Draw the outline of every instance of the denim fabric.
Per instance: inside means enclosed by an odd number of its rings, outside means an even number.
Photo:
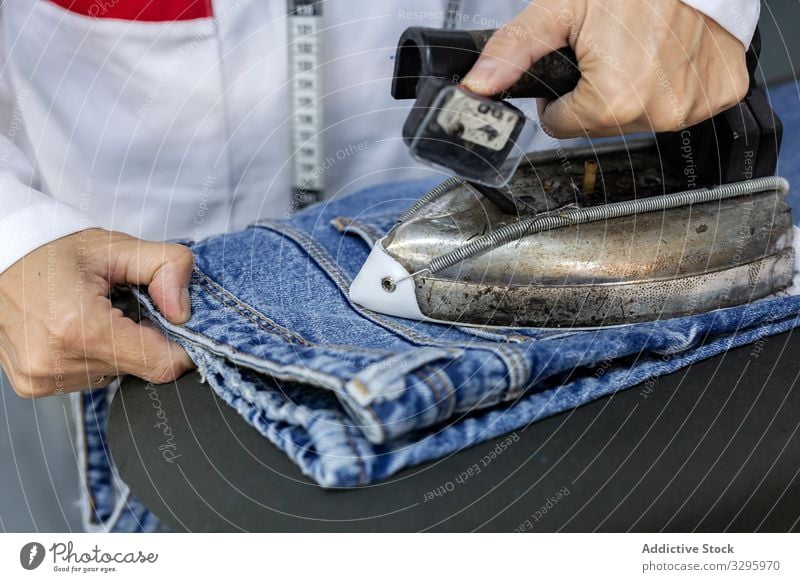
[[[78,424],[78,446],[79,468],[83,482],[83,518],[85,530],[89,532],[102,532],[113,531],[137,533],[158,531],[161,527],[158,519],[137,500],[131,494],[128,488],[116,473],[106,441],[109,406],[115,391],[115,387],[90,390],[72,395],[75,414]]]
[[[166,323],[141,291],[137,295],[150,316],[187,350],[212,388],[323,487],[361,485],[387,477],[401,468],[443,455],[521,427],[544,416],[566,410],[726,350],[796,326],[800,312],[800,297],[785,297],[686,318],[588,331],[525,329],[477,329],[403,320],[366,311],[348,301],[347,288],[369,252],[372,238],[387,228],[398,214],[431,185],[406,182],[375,188],[310,209],[286,221],[263,221],[250,229],[189,244],[197,260],[191,283],[193,318],[183,327]]]
[[[166,323],[143,292],[134,291],[151,318],[186,349],[211,387],[274,444],[286,452],[306,474],[325,487],[360,485],[388,477],[399,470],[515,430],[544,417],[561,412],[731,349],[797,327],[800,314],[800,297],[785,296],[692,317],[589,331],[469,328],[408,321],[368,312],[348,301],[347,288],[369,252],[370,243],[392,226],[394,218],[433,183],[406,183],[379,187],[319,205],[283,221],[264,221],[244,231],[189,243],[197,261],[190,287],[194,317],[183,327]],[[154,523],[135,501],[129,502],[131,518],[111,525],[115,531]],[[110,495],[106,470],[94,470],[95,503],[119,501],[120,494]]]

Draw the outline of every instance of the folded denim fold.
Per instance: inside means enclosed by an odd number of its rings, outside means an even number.
[[[307,210],[285,220],[262,221],[243,231],[185,244],[194,252],[196,264],[190,287],[194,315],[185,325],[173,325],[161,317],[144,291],[133,290],[148,316],[188,351],[206,381],[227,402],[323,487],[362,485],[389,476],[404,467],[431,460],[522,427],[531,422],[672,371],[724,351],[796,327],[800,313],[800,297],[786,296],[685,318],[593,330],[570,330],[472,328],[403,320],[367,311],[349,301],[347,289],[376,239],[410,203],[430,187],[431,183],[402,183],[373,188]]]
[[[95,389],[71,394],[71,401],[77,425],[76,444],[79,470],[82,482],[82,493],[83,525],[85,531],[95,533],[112,531],[133,533],[158,531],[162,526],[158,518],[136,499],[119,476],[112,461],[107,443],[108,421],[110,406],[118,384],[114,382],[111,387]]]

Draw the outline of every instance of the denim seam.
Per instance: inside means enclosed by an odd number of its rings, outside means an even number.
[[[380,232],[370,225],[364,222],[344,216],[340,216],[331,221],[332,226],[344,234],[350,235],[354,234],[372,246],[383,236]]]
[[[262,228],[276,233],[290,239],[311,256],[336,284],[351,307],[363,317],[402,336],[409,340],[421,345],[464,349],[459,343],[438,340],[430,336],[426,336],[383,316],[365,309],[351,301],[346,290],[349,286],[349,280],[343,271],[330,258],[327,253],[317,242],[301,231],[278,221],[266,219],[259,222],[254,228]],[[498,347],[497,343],[483,342],[475,342],[472,347],[478,349],[496,353]]]
[[[96,500],[92,490],[89,484],[89,458],[87,437],[81,438],[82,454],[78,455],[83,461],[81,469],[81,483],[86,496],[87,506],[87,513],[84,517],[87,526],[92,527],[102,525],[96,518],[97,514],[96,507]],[[85,432],[86,423],[85,406],[86,392],[78,392],[78,404],[76,407],[76,414],[78,417],[78,429],[81,433]]]
[[[254,228],[264,228],[290,239],[312,258],[313,258],[335,283],[347,301],[356,312],[370,320],[420,345],[435,345],[452,347],[456,344],[449,342],[437,342],[432,338],[400,325],[391,320],[371,312],[367,313],[362,307],[352,303],[346,290],[349,286],[349,281],[345,274],[330,258],[327,253],[319,244],[304,233],[285,224],[275,221],[263,220]]]
[[[439,370],[433,369],[429,366],[425,371],[429,384],[436,387],[437,401],[437,421],[443,420],[449,417],[447,413],[452,406],[450,395],[450,393],[446,388],[439,375]]]
[[[456,403],[454,387],[450,379],[442,369],[436,369],[426,365],[425,371],[429,380],[431,385],[435,384],[438,388],[437,394],[442,395],[437,397],[438,401],[442,403],[442,406],[436,406],[445,413],[437,415],[437,420],[444,420],[450,417],[454,412],[456,408]]]
[[[370,417],[373,422],[372,424],[376,427],[380,435],[378,442],[385,443],[387,435],[385,424],[381,421],[379,416],[375,410],[372,403],[367,403],[360,406],[354,413],[358,416],[358,411],[365,411]],[[369,388],[364,382],[357,377],[345,382],[369,394]],[[341,395],[337,392],[337,398],[342,404],[346,411],[352,409],[347,399],[347,389],[343,388]]]
[[[509,401],[517,398],[531,387],[533,383],[531,378],[532,372],[528,362],[524,356],[519,356],[516,361],[512,366],[515,370],[518,365],[521,369],[521,379],[513,384],[510,384],[503,397],[503,401]]]
[[[359,475],[360,483],[366,483],[366,468],[362,456],[357,449],[356,442],[353,436],[352,431],[357,429],[350,424],[339,420],[338,425],[343,426],[347,443],[359,467]],[[235,396],[260,410],[259,415],[264,415],[264,410],[257,401],[259,390],[252,394],[247,391],[236,391]],[[341,411],[326,408],[314,411],[314,416],[320,421],[333,422],[334,418],[340,418]],[[218,375],[219,371],[207,367],[207,362],[203,361],[198,365],[198,369],[202,371],[204,381],[210,384],[213,390],[225,399],[222,393],[224,388],[218,388],[208,380],[209,373]],[[244,383],[236,363],[232,363],[232,370],[241,383]],[[329,412],[334,415],[331,419],[321,417],[320,412]],[[290,440],[296,446],[306,452],[312,450],[304,445],[300,447]],[[297,404],[291,403],[296,408],[300,408]],[[273,440],[274,444],[278,447],[278,442]],[[286,403],[290,401],[284,398],[283,402]],[[289,422],[284,419],[277,422]],[[314,448],[315,453],[319,453],[318,449]],[[227,366],[230,370],[230,365],[222,364]],[[268,435],[267,439],[272,440]],[[282,398],[286,395],[281,394]]]
[[[216,298],[224,305],[232,307],[244,317],[251,321],[259,327],[269,333],[277,334],[291,343],[293,339],[302,344],[309,345],[308,341],[290,330],[280,325],[245,303],[229,292],[222,286],[211,279],[196,267],[192,273],[199,278],[198,283],[206,287],[210,294]],[[223,298],[219,297],[212,289],[216,289],[218,293],[222,294],[236,305],[227,305]],[[255,319],[249,316],[244,312],[249,312]],[[256,320],[257,319],[263,320],[263,324]]]
[[[106,444],[102,445],[108,463],[110,484],[116,498],[108,517],[104,520],[98,517],[97,498],[89,482],[89,452],[86,434],[87,421],[86,410],[88,392],[79,392],[73,408],[76,416],[79,444],[82,448],[78,456],[82,462],[79,468],[82,488],[82,496],[85,503],[83,519],[85,527],[88,531],[106,533],[112,531],[120,519],[122,513],[127,506],[130,498],[130,489],[120,478],[110,460],[110,452]],[[116,391],[114,384],[103,391],[102,398],[106,400],[108,407]],[[98,421],[93,414],[94,422]],[[89,403],[90,407],[95,403]],[[117,484],[122,484],[121,488]]]
[[[489,341],[498,342],[502,341],[507,342],[517,343],[535,341],[533,338],[515,333],[510,333],[506,335],[497,331],[478,326],[458,325],[456,328],[463,333]]]
[[[356,440],[354,439],[352,431],[357,429],[350,424],[346,423],[344,432],[346,437],[347,444],[353,453],[354,458],[358,467],[359,478],[358,479],[358,485],[363,485],[368,483],[366,471],[366,466],[364,460],[358,450],[356,444]]]
[[[105,530],[106,526],[106,522],[97,516],[97,500],[92,488],[88,486],[89,464],[89,458],[87,453],[86,460],[87,489],[89,495],[91,510],[92,512],[87,521],[92,526],[101,530]],[[89,392],[81,392],[81,406],[83,427],[87,420],[85,414],[85,409],[86,403],[85,399]],[[106,456],[108,455],[107,446],[106,444],[102,448]],[[97,423],[97,417],[93,414],[94,420],[89,422]],[[94,402],[88,404],[94,407]],[[102,397],[106,398],[106,392]],[[86,452],[88,452],[88,440]]]
[[[306,383],[319,387],[333,390],[335,394],[344,389],[344,382],[337,377],[315,369],[313,374],[309,374],[307,366],[300,366],[275,362],[262,357],[257,357],[240,351],[227,344],[223,344],[201,333],[167,321],[150,303],[143,293],[139,290],[133,289],[138,299],[147,308],[149,316],[171,335],[239,365],[255,371],[268,373],[279,379]],[[327,382],[319,381],[323,376]]]
[[[414,376],[428,388],[432,394],[435,400],[436,418],[437,423],[441,418],[442,409],[440,403],[446,400],[446,395],[441,390],[439,385],[435,380],[430,370],[429,366],[426,365],[413,374]]]
[[[338,216],[329,221],[329,224],[334,227],[337,231],[341,232],[345,232],[352,220],[345,216]]]
[[[507,374],[507,386],[503,393],[516,389],[524,383],[524,378],[528,378],[527,371],[527,367],[524,363],[523,357],[505,349],[505,346],[499,345],[497,348],[497,354],[503,362],[506,368]],[[520,375],[520,371],[517,370],[516,362],[523,362],[523,366],[525,367],[524,376]]]
[[[253,307],[243,302],[222,287],[207,275],[198,270],[200,275],[217,289],[219,293],[214,293],[202,280],[198,280],[197,284],[203,286],[222,306],[234,309],[244,317],[265,331],[286,339],[285,335],[279,332],[274,333],[249,317],[235,306],[229,305],[219,294],[229,298],[257,317],[272,321]],[[276,323],[272,322],[278,328],[283,329],[300,343],[307,347],[312,347],[337,352],[341,351],[345,352],[366,353],[379,356],[394,355],[392,351],[383,349],[354,347],[349,345],[333,344],[319,344],[305,338],[294,332],[283,327]],[[202,332],[191,330],[192,333],[206,337]]]
[[[521,368],[519,378],[515,384],[509,386],[509,391],[513,392],[525,389],[527,383],[529,382],[531,374],[531,369],[524,353],[515,353],[509,352],[509,358],[515,358],[515,360],[511,362],[511,366],[516,370],[518,365]]]
[[[449,403],[449,408],[444,419],[450,418],[454,414],[457,405],[456,398],[456,388],[453,384],[449,376],[446,375],[443,370],[439,369],[436,373],[447,395]]]
[[[513,386],[517,386],[519,382],[518,377],[518,372],[514,364],[514,362],[504,351],[502,345],[498,349],[498,353],[505,363],[507,371],[507,385],[504,393],[510,390]]]
[[[318,243],[301,231],[283,223],[267,219],[260,222],[254,228],[264,228],[292,240],[325,270],[340,290],[345,298],[355,311],[368,319],[420,344],[450,348],[458,345],[453,342],[443,342],[430,338],[424,339],[414,331],[382,316],[367,311],[352,302],[344,290],[347,286],[347,278],[345,274]],[[524,377],[520,377],[515,365],[515,361],[521,361],[527,372],[527,366],[524,362],[524,354],[515,346],[502,345],[495,342],[474,342],[473,349],[486,350],[500,358],[506,368],[509,384],[508,390],[520,390],[524,381]]]
[[[456,405],[454,391],[450,389],[452,383],[447,375],[440,369],[433,371],[432,378],[440,386],[443,397],[443,404],[446,406],[444,415],[441,420],[444,420],[448,418],[452,415]]]

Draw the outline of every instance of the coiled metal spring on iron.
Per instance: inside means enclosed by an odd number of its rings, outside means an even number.
[[[427,266],[404,278],[393,283],[424,273],[434,274],[461,262],[532,234],[581,224],[692,205],[728,199],[770,190],[776,190],[784,194],[789,191],[789,183],[782,177],[765,177],[715,187],[691,190],[591,207],[567,209],[557,213],[525,219],[503,227],[489,234],[477,238],[458,248],[432,260]]]
[[[422,208],[434,200],[458,187],[464,182],[462,178],[454,176],[439,184],[429,191],[419,199],[398,218],[396,224],[400,224],[406,221],[413,216]]]

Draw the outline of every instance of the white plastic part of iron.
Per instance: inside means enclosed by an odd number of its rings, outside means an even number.
[[[415,293],[415,284],[408,271],[397,261],[385,251],[382,238],[376,242],[369,256],[350,286],[349,295],[351,301],[368,309],[388,315],[417,320],[423,320],[427,319],[421,311]],[[388,292],[383,287],[383,280],[388,276],[394,281],[409,277],[397,283],[393,292]]]

